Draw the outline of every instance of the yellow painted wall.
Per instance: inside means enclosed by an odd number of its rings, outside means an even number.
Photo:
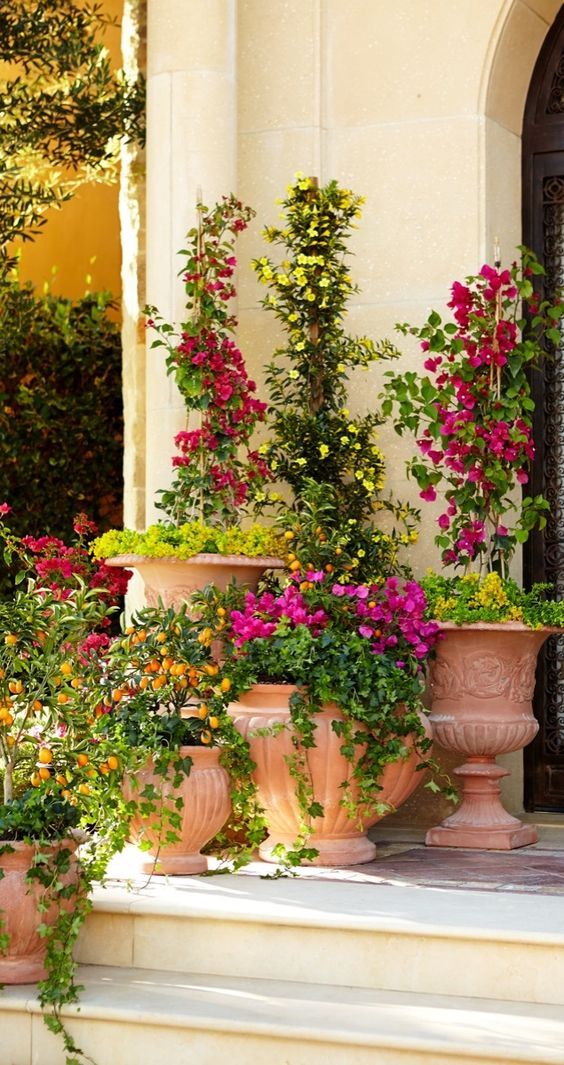
[[[118,183],[110,186],[96,184],[83,187],[74,198],[60,209],[48,211],[46,225],[32,243],[20,244],[22,255],[20,274],[23,280],[32,280],[39,288],[48,279],[54,292],[67,296],[78,297],[87,289],[110,289],[117,298],[120,294],[120,238],[118,208]],[[104,42],[109,49],[114,66],[121,67],[120,28],[109,27],[104,36]],[[123,0],[103,0],[102,7],[112,17],[121,17]],[[88,286],[86,282],[87,275],[91,275],[93,281]]]

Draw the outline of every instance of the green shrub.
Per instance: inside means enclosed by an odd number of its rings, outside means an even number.
[[[50,294],[38,296],[30,284],[21,285],[15,280],[0,289],[0,501],[6,501],[13,507],[13,532],[38,536],[48,533],[65,539],[72,535],[73,516],[81,510],[103,528],[121,523],[123,419],[121,391],[121,347],[119,326],[107,314],[113,303],[109,293],[95,293],[75,301]]]

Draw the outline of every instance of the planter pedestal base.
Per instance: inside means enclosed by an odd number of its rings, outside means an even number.
[[[198,853],[175,856],[169,855],[159,858],[155,856],[146,858],[141,864],[141,871],[147,875],[192,875],[207,872],[208,864],[206,857]]]
[[[536,843],[538,839],[536,828],[532,825],[526,825],[511,815],[503,808],[500,798],[500,781],[509,771],[495,764],[495,758],[484,757],[468,758],[467,763],[454,770],[454,775],[459,778],[463,788],[463,796],[461,806],[440,825],[427,831],[425,842],[429,846],[509,850]]]
[[[345,838],[319,838],[314,834],[307,840],[307,845],[316,848],[319,854],[312,861],[303,864],[324,867],[354,866],[372,861],[376,855],[376,846],[364,835]],[[277,844],[282,844],[286,849],[290,850],[295,841],[295,836],[269,835],[259,849],[259,855],[261,860],[272,863],[278,861],[273,851]]]

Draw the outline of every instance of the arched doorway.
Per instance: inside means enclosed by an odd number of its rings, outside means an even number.
[[[544,293],[549,297],[564,287],[564,12],[562,8],[542,48],[533,73],[525,110],[523,133],[523,241],[535,251],[545,266]],[[544,535],[536,532],[525,547],[524,570],[526,584],[547,580],[554,585],[559,598],[564,598],[564,333],[563,341],[553,360],[549,361],[543,374],[535,374],[532,383],[535,402],[535,436],[537,451],[530,487],[532,494],[543,493],[550,502],[551,512]],[[564,637],[550,639],[539,665],[536,711],[540,724],[539,735],[525,754],[525,807],[530,810],[564,811]]]

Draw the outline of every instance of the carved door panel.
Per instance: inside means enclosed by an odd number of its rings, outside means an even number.
[[[564,287],[564,8],[545,42],[534,72],[526,108],[523,136],[523,241],[537,253],[545,268],[544,295],[551,296]],[[526,545],[524,553],[524,578],[528,586],[537,581],[551,581],[559,598],[564,598],[564,333],[563,343],[546,362],[544,372],[533,374],[532,385],[536,405],[535,418],[536,457],[528,492],[544,494],[551,504],[550,516],[544,533],[535,533]],[[527,809],[564,811],[564,637],[553,637],[548,642],[539,660],[535,710],[540,726],[537,738],[525,753],[525,804]]]

